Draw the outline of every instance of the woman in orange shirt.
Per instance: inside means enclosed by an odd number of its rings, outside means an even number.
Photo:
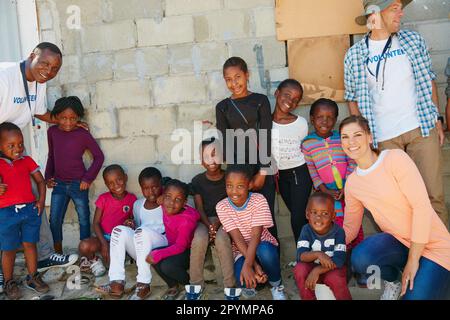
[[[351,258],[352,267],[357,273],[364,274],[371,273],[378,268],[386,286],[381,300],[395,300],[402,295],[404,300],[421,299],[444,299],[450,280],[450,234],[432,207],[422,178],[415,164],[403,150],[386,150],[380,153],[371,147],[372,137],[367,120],[360,116],[350,116],[342,121],[340,128],[341,141],[344,152],[357,163],[357,169],[349,176],[345,189],[346,206],[344,218],[344,228],[346,235],[346,242],[350,243],[356,237],[362,222],[364,207],[370,211],[382,232],[367,238],[354,249]]]

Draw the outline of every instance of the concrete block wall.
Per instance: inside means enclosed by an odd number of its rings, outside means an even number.
[[[129,191],[141,195],[136,176],[146,166],[153,165],[161,169],[164,175],[179,178],[187,182],[202,169],[199,165],[177,165],[171,162],[172,147],[178,143],[170,140],[170,136],[175,128],[185,128],[192,133],[194,121],[204,121],[204,130],[211,127],[208,121],[215,123],[215,104],[229,94],[222,77],[222,64],[229,56],[238,55],[246,60],[251,71],[250,90],[266,94],[273,100],[274,88],[263,85],[260,79],[268,76],[271,82],[281,81],[288,77],[285,43],[276,40],[274,13],[274,0],[79,0],[36,0],[42,41],[52,41],[62,48],[64,60],[60,74],[48,84],[49,109],[58,97],[65,95],[79,95],[87,111],[87,119],[92,133],[99,142],[106,156],[105,165],[116,162],[124,166],[129,176]],[[405,19],[409,27],[416,28],[424,35],[431,47],[435,70],[439,74],[438,82],[442,105],[444,84],[443,72],[449,52],[447,6],[432,0],[417,0],[408,7]],[[284,261],[294,260],[295,245],[290,227],[289,214],[279,197],[277,218],[282,242],[282,256]],[[64,246],[74,248],[78,242],[78,229],[76,215],[71,204],[66,221]],[[100,175],[91,188],[91,209],[97,196],[106,190]],[[73,29],[73,8],[80,10],[80,27]],[[346,104],[340,104],[339,121],[348,115]],[[309,106],[301,106],[296,112],[308,119]],[[257,50],[262,50],[262,60],[257,58]],[[192,150],[197,150],[197,146],[192,144]]]

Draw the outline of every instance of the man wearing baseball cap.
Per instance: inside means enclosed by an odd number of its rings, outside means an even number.
[[[435,81],[436,75],[431,69],[431,60],[426,43],[419,33],[412,31],[399,29],[404,7],[413,0],[363,0],[364,13],[354,20],[359,24],[368,26],[369,31],[362,40],[353,45],[345,55],[345,98],[348,102],[350,114],[363,115],[369,122],[374,141],[374,147],[378,146],[381,150],[398,148],[408,153],[417,166],[424,180],[432,206],[448,229],[448,213],[445,205],[442,173],[441,146],[445,142],[442,124],[438,119],[439,114],[437,92]]]

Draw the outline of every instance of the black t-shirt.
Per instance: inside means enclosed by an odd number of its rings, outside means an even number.
[[[221,179],[217,181],[213,181],[209,180],[206,176],[206,172],[199,174],[192,179],[192,187],[194,194],[199,194],[202,198],[204,210],[208,217],[217,217],[216,207],[217,203],[227,197],[225,183],[225,176]]]
[[[257,138],[245,137],[245,163],[249,163],[250,158],[249,156],[250,150],[255,150],[257,143],[269,160],[271,153],[271,139],[272,119],[270,103],[266,95],[256,93],[252,93],[246,97],[232,100],[230,98],[224,99],[216,105],[216,127],[221,132],[223,139],[223,158],[230,164],[231,158],[227,161],[226,148],[225,150],[227,140],[226,129],[241,129],[245,131],[249,129],[255,129],[258,133]],[[235,135],[234,140],[234,163],[237,163],[237,152],[239,145],[239,140]],[[261,167],[269,167],[271,162],[263,161]],[[267,130],[267,135],[260,135],[259,132],[262,129]],[[261,161],[258,151],[257,163],[261,165]]]

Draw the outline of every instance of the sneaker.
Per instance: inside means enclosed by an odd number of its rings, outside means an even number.
[[[149,284],[139,283],[139,281],[136,285],[136,288],[134,294],[128,299],[131,300],[144,300],[149,297],[151,293],[150,286]]]
[[[384,280],[384,287],[385,285],[384,291],[381,297],[380,296],[380,300],[398,300],[399,297],[401,292],[401,283],[400,281],[390,282]]]
[[[91,264],[88,258],[84,256],[82,257],[81,257],[79,266],[80,268],[80,272],[89,273],[91,272]]]
[[[255,297],[257,293],[256,289],[250,288],[243,288],[241,292],[242,296],[247,299],[253,298]]]
[[[75,263],[78,259],[78,255],[76,254],[65,255],[63,254],[54,253],[47,259],[38,262],[38,267],[37,271],[39,272],[43,272],[53,267],[66,267],[71,265]]]
[[[287,300],[284,291],[284,287],[283,285],[279,285],[279,286],[271,288],[271,293],[274,301],[275,300]]]
[[[239,300],[242,290],[241,288],[225,288],[224,291],[225,296],[225,300]]]
[[[102,276],[106,273],[106,269],[103,264],[100,258],[96,256],[89,262],[90,264],[90,269],[92,273],[95,277],[100,277]]]
[[[32,275],[28,275],[26,276],[25,287],[30,289],[38,293],[47,293],[49,290],[49,286],[42,280],[41,275],[37,272]]]
[[[4,289],[4,276],[2,272],[0,270],[0,293],[3,293]]]
[[[5,286],[5,292],[8,299],[13,300],[17,300],[21,298],[22,296],[21,292],[16,282],[17,281],[11,280],[8,281]]]
[[[202,287],[201,285],[185,285],[185,300],[200,300],[202,296],[203,292]]]

